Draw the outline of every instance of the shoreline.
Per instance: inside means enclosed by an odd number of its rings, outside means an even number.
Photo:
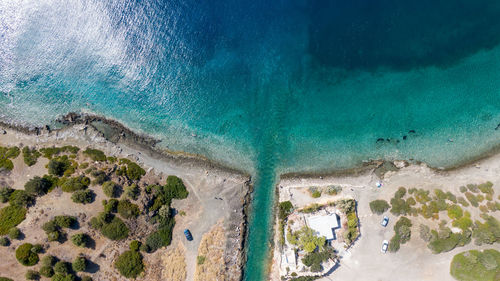
[[[149,171],[153,171],[161,177],[168,175],[176,175],[185,180],[186,185],[190,187],[194,198],[190,197],[191,205],[181,202],[173,204],[185,208],[194,208],[208,210],[212,208],[213,202],[223,202],[211,199],[215,196],[224,196],[223,207],[208,213],[196,211],[193,217],[185,218],[179,217],[178,227],[190,228],[196,240],[206,233],[211,225],[222,218],[226,235],[225,258],[226,274],[230,280],[241,280],[246,262],[246,241],[248,233],[248,217],[253,183],[250,175],[201,158],[175,155],[154,147],[152,139],[138,135],[115,122],[99,117],[92,116],[84,118],[73,119],[73,122],[66,122],[61,128],[53,129],[47,126],[42,129],[0,124],[0,136],[3,145],[46,147],[68,145],[73,145],[81,148],[90,147],[102,150],[106,155],[132,159]],[[188,280],[194,278],[198,248],[194,243],[187,250]],[[175,233],[176,238],[182,241],[183,236]],[[199,220],[198,216],[203,216],[202,220],[197,223],[192,223]]]
[[[60,131],[77,124],[89,126],[100,132],[105,139],[113,143],[123,142],[132,147],[149,151],[152,153],[159,154],[167,160],[181,165],[186,164],[201,165],[211,169],[221,170],[230,173],[251,177],[251,172],[228,166],[199,154],[190,153],[183,151],[173,151],[163,148],[158,148],[156,145],[162,141],[142,133],[137,133],[120,122],[100,115],[71,112],[56,119],[55,122],[61,125],[61,128],[51,129],[48,124],[43,127],[19,125],[0,120],[0,128],[5,127],[20,132],[31,135],[38,135],[44,132]],[[391,160],[379,159],[375,159],[365,160],[350,168],[330,169],[303,172],[299,171],[281,173],[277,175],[279,180],[286,179],[302,179],[327,177],[354,176],[366,173],[374,169],[380,168],[387,163],[404,163],[405,166],[412,165],[419,165],[424,164],[435,172],[444,172],[457,170],[477,163],[478,162],[500,154],[500,143],[482,153],[445,167],[434,167],[423,161],[412,159],[395,159]]]

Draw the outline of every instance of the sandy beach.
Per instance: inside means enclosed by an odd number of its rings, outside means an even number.
[[[397,160],[392,167],[398,167],[392,171],[377,172],[376,167],[369,167],[361,170],[357,170],[355,175],[325,175],[320,177],[308,176],[288,176],[277,184],[280,202],[290,200],[296,209],[306,206],[312,203],[324,204],[339,198],[354,198],[358,203],[357,209],[361,234],[360,238],[346,251],[340,249],[340,265],[332,273],[318,280],[374,280],[378,281],[389,280],[437,280],[450,281],[454,280],[450,273],[450,262],[455,254],[472,249],[499,248],[498,244],[477,246],[472,242],[464,247],[458,247],[449,252],[434,254],[428,249],[426,243],[419,236],[419,224],[425,224],[434,229],[438,227],[440,220],[445,219],[449,220],[446,211],[441,212],[439,220],[429,220],[419,216],[408,216],[413,222],[411,240],[402,246],[399,252],[382,254],[380,250],[383,240],[390,240],[394,233],[392,228],[397,218],[388,211],[383,215],[388,215],[390,223],[386,229],[379,225],[383,216],[374,214],[370,211],[369,202],[378,199],[383,199],[389,202],[396,190],[402,186],[408,188],[419,188],[431,191],[438,189],[460,195],[460,187],[469,184],[478,184],[488,181],[493,182],[494,198],[497,202],[500,191],[500,155],[496,154],[469,164],[446,171],[430,168],[424,163],[412,164]],[[341,186],[343,191],[333,197],[323,193],[320,198],[313,199],[308,191],[308,187],[326,187],[328,186]],[[273,266],[270,276],[270,280],[279,280],[279,265],[281,258],[279,247],[275,247],[273,257]],[[473,219],[478,219],[481,212],[477,209],[466,208],[471,212]],[[487,213],[499,220],[500,211]],[[380,189],[376,185],[379,180],[383,185]],[[275,243],[279,237],[275,232]]]
[[[182,179],[189,192],[188,199],[174,201],[171,207],[183,212],[182,216],[177,215],[171,245],[145,257],[146,271],[138,280],[158,280],[164,278],[171,280],[204,280],[205,272],[198,269],[197,258],[201,250],[200,243],[213,233],[213,229],[217,226],[219,259],[212,261],[212,266],[220,268],[225,280],[240,280],[244,263],[244,241],[246,233],[246,208],[248,204],[251,187],[250,176],[222,167],[198,158],[167,154],[160,151],[156,151],[146,144],[138,142],[136,138],[118,137],[110,140],[106,127],[113,133],[117,129],[104,124],[100,126],[75,122],[59,130],[39,130],[29,133],[4,126],[0,138],[0,146],[27,146],[36,148],[69,145],[77,146],[83,149],[90,147],[101,150],[109,156],[131,159],[142,166],[145,170],[163,180],[169,175],[175,175]],[[93,216],[100,207],[102,192],[96,191],[97,195],[95,202],[82,208],[75,204],[57,205],[70,195],[51,193],[38,200],[36,206],[29,209],[26,220],[18,226],[27,236],[24,241],[15,242],[8,248],[0,247],[0,255],[7,256],[0,266],[1,275],[19,280],[19,276],[23,276],[26,269],[17,262],[11,252],[7,253],[10,248],[14,248],[21,242],[33,242],[42,235],[35,230],[41,210],[49,208],[53,213],[62,212],[69,215],[77,215],[83,212],[89,217]],[[23,165],[22,155],[13,160],[15,167],[11,172],[0,175],[0,185],[7,185],[15,189],[22,189],[25,183],[34,176],[46,174],[47,159],[41,158],[34,167]],[[101,243],[97,241],[97,249],[90,254],[98,260],[104,254],[112,256],[126,247],[122,242],[111,242]],[[95,280],[106,280],[112,277],[117,281],[121,278],[111,268],[101,265],[101,269],[92,275]],[[194,240],[188,242],[183,235],[183,229],[190,229]],[[168,270],[173,263],[180,269],[173,273]]]

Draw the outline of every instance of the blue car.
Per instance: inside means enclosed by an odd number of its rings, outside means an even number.
[[[193,239],[191,232],[187,229],[185,229],[184,232],[184,234],[186,238],[188,241],[192,241]]]

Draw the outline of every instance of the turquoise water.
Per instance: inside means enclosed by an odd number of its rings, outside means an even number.
[[[246,280],[262,280],[266,264],[274,183],[280,173],[299,171],[324,171],[352,167],[368,159],[416,159],[438,166],[452,165],[485,152],[500,144],[500,130],[494,130],[500,120],[500,3],[493,1],[406,1],[386,0],[370,3],[363,1],[251,1],[105,1],[12,0],[0,2],[0,118],[21,124],[42,125],[69,111],[91,112],[113,118],[135,130],[158,137],[165,148],[201,154],[223,163],[252,173],[255,180],[255,191],[250,226]],[[379,138],[392,140],[376,143]]]

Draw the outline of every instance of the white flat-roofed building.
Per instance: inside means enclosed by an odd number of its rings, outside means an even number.
[[[315,216],[308,217],[307,222],[308,226],[315,231],[317,236],[324,236],[328,240],[334,240],[335,236],[334,229],[340,228],[340,224],[338,216],[334,213],[330,213],[332,214],[327,214]]]

